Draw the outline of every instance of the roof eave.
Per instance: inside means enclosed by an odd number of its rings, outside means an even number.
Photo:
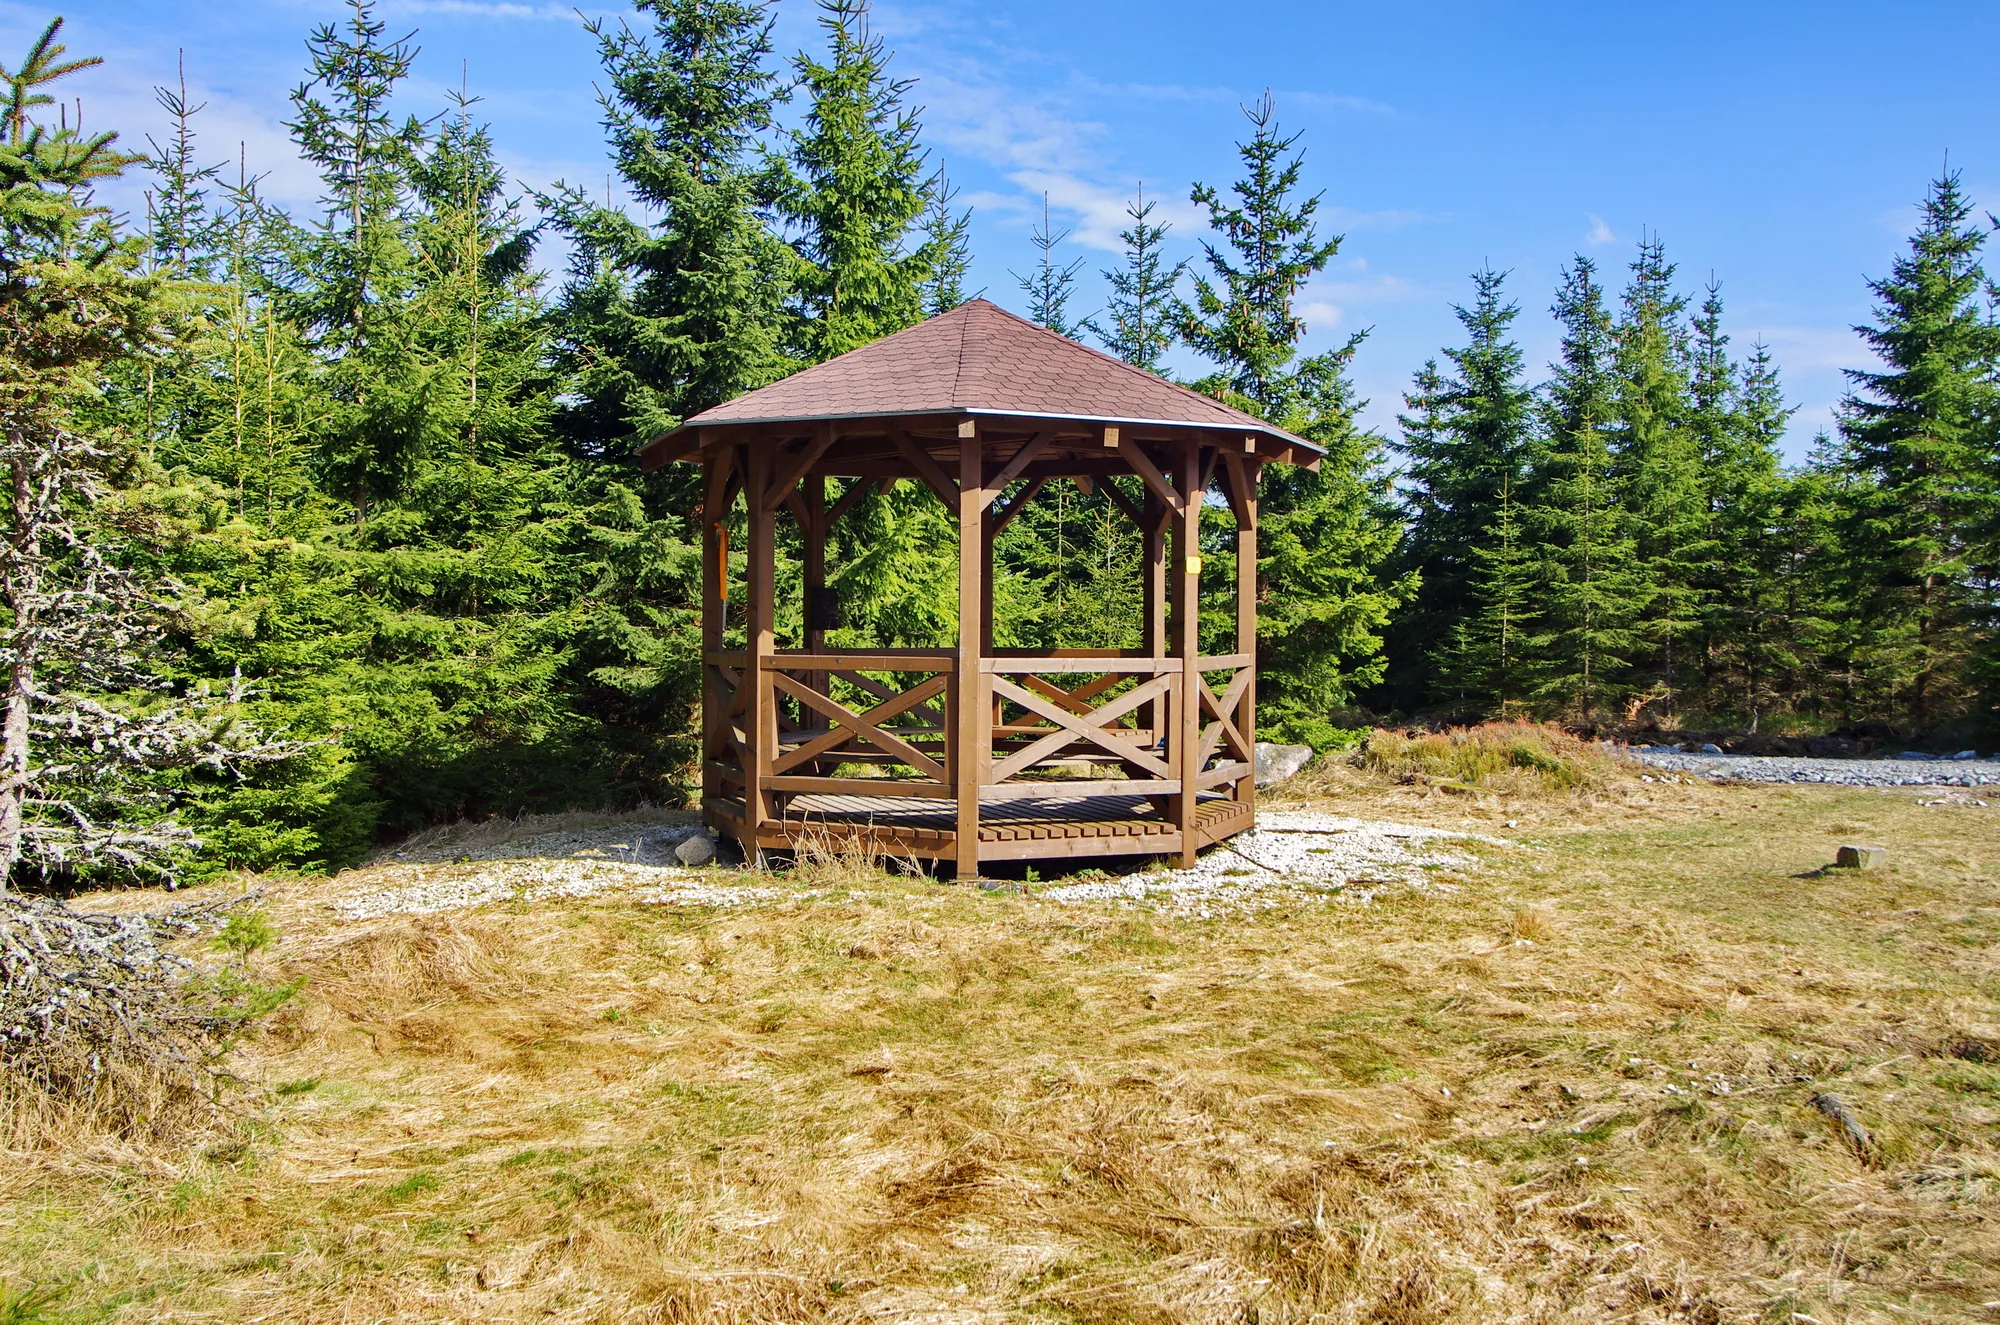
[[[942,409],[864,411],[836,414],[783,415],[704,421],[701,415],[649,440],[638,449],[644,471],[691,458],[701,448],[698,440],[674,448],[675,439],[698,438],[702,429],[714,429],[915,417],[951,414],[979,417],[1039,419],[1130,427],[1189,428],[1232,433],[1257,432],[1280,441],[1288,447],[1305,450],[1313,459],[1304,466],[1313,469],[1326,454],[1324,448],[1267,422],[1247,417],[1243,420],[1211,422],[970,407]]]

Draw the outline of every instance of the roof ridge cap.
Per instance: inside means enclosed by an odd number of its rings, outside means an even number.
[[[1256,427],[1282,429],[1274,422],[1262,419],[1164,376],[1140,367],[1081,341],[1054,331],[980,297],[973,302],[984,303],[1014,321],[1038,333],[1082,350],[1119,369],[1148,383],[1165,386],[1207,406],[1248,421]]]
[[[979,298],[975,298],[960,305],[966,312],[958,320],[960,328],[950,399],[954,406],[963,406],[963,400],[961,392],[964,380],[967,340],[972,304],[989,302]],[[959,309],[948,310],[954,313]]]

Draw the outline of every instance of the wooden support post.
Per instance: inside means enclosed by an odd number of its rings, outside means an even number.
[[[1148,657],[1166,657],[1169,592],[1166,558],[1166,535],[1164,511],[1149,491],[1145,499],[1140,527],[1143,539],[1142,568],[1144,591],[1144,611],[1142,645]]]
[[[826,587],[825,553],[827,536],[826,481],[822,474],[810,474],[805,477],[802,498],[805,519],[802,526],[802,575],[805,595],[804,648],[811,653],[825,652],[825,630],[813,627],[813,597]],[[825,675],[816,673],[808,681],[809,688],[825,693]]]
[[[826,584],[825,548],[828,529],[825,475],[809,472],[804,478],[799,509],[801,517],[803,602],[802,607],[802,639],[808,653],[824,653],[826,630],[814,626],[817,599],[823,594]],[[830,673],[810,671],[803,676],[803,685],[817,693],[830,694]],[[813,761],[805,771],[815,774],[832,771],[833,762]]]
[[[981,440],[976,420],[966,419],[958,426],[959,619],[953,714],[956,728],[951,769],[956,795],[956,876],[961,882],[976,879],[979,871],[979,793],[991,770],[992,716],[988,679],[981,667],[990,587],[986,557],[984,472]]]
[[[721,649],[724,639],[727,592],[727,526],[732,456],[726,450],[705,458],[702,517],[702,621],[701,625],[702,671],[702,776],[703,822],[712,829],[720,825],[708,802],[723,795],[724,789],[714,768],[728,750],[728,700],[715,668],[708,663],[706,654]]]
[[[980,578],[982,586],[981,641],[981,656],[991,656],[994,648],[994,618],[993,587],[995,576],[995,545],[997,534],[992,522],[982,515],[978,531],[980,546]]]
[[[1174,799],[1175,817],[1182,841],[1176,864],[1180,868],[1192,868],[1196,863],[1197,841],[1195,824],[1198,795],[1200,718],[1198,658],[1199,654],[1199,578],[1200,566],[1199,521],[1203,503],[1200,443],[1191,437],[1183,442],[1173,476],[1181,501],[1173,516],[1173,558],[1168,574],[1174,589],[1174,612],[1170,624],[1173,656],[1180,661],[1180,687],[1177,698],[1168,759],[1181,783],[1181,793]]]
[[[747,840],[741,843],[746,860],[755,864],[761,858],[755,838],[760,826],[772,816],[772,797],[765,783],[777,751],[778,728],[773,673],[763,664],[774,654],[775,566],[775,516],[769,505],[756,495],[767,493],[772,469],[772,445],[761,441],[748,447],[745,480],[749,511],[746,588],[746,664],[742,684],[752,687],[744,718],[747,739],[744,798]]]
[[[1234,799],[1254,808],[1255,788],[1254,758],[1258,652],[1258,483],[1261,467],[1256,460],[1231,457],[1229,476],[1237,519],[1236,652],[1249,657],[1250,677],[1239,698],[1235,719],[1237,728],[1251,747],[1250,771],[1235,783]]]
[[[1167,574],[1165,510],[1150,490],[1145,492],[1138,525],[1142,539],[1141,571],[1143,613],[1141,646],[1146,656],[1157,659],[1167,657],[1167,634],[1169,579]],[[1156,699],[1141,707],[1140,719],[1164,755],[1171,745],[1167,730],[1174,710],[1170,702]],[[1171,817],[1173,809],[1168,797],[1151,797],[1155,810],[1164,817]]]

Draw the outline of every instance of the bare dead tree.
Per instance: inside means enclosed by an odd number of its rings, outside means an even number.
[[[216,980],[166,944],[168,940],[211,932],[256,899],[245,893],[172,909],[154,916],[79,913],[54,900],[15,896],[0,898],[0,1102],[29,1109],[44,1120],[63,1118],[134,1132],[164,1133],[212,1115],[232,1084],[224,1056],[241,1030],[290,993],[290,987],[265,988],[240,979]]]
[[[64,59],[59,19],[50,24],[16,71],[0,71],[0,482],[0,804],[0,892],[24,858],[69,868],[93,860],[137,872],[166,871],[193,836],[173,822],[160,781],[141,776],[147,770],[201,764],[220,771],[285,757],[297,748],[262,736],[231,715],[241,694],[171,694],[147,669],[158,655],[171,609],[164,592],[117,563],[109,526],[98,517],[125,456],[122,444],[92,434],[89,411],[108,365],[152,352],[165,339],[165,286],[141,272],[137,241],[122,239],[89,188],[139,159],[116,151],[111,133],[87,137],[64,119],[52,130],[33,113],[55,101],[40,88],[99,62]]]

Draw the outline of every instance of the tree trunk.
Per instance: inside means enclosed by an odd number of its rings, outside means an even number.
[[[11,617],[13,661],[8,672],[4,718],[0,718],[0,896],[8,890],[14,866],[20,859],[30,755],[30,704],[33,691],[35,623],[33,598],[39,579],[39,530],[28,465],[16,433],[11,475],[13,565],[5,578],[4,591]]]
[[[31,663],[18,658],[9,673],[6,708],[0,726],[0,857],[0,897],[8,893],[13,869],[20,859],[29,766],[29,722],[33,672]]]

